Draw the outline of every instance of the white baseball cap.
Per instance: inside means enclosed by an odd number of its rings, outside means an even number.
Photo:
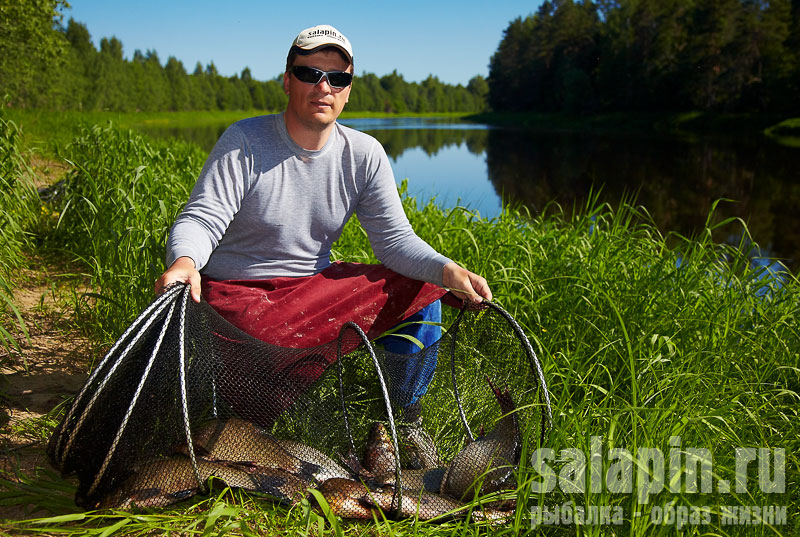
[[[346,54],[347,58],[353,63],[353,54],[351,45],[348,39],[340,32],[330,25],[318,25],[302,30],[293,41],[291,50],[297,50],[298,54],[307,55],[327,47],[333,47],[337,48]]]

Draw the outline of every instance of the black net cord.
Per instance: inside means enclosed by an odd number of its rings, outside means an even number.
[[[500,306],[494,302],[485,299],[481,302],[501,315],[511,327],[517,338],[522,344],[528,357],[531,368],[535,372],[539,382],[540,402],[545,408],[542,417],[540,440],[543,445],[548,431],[552,426],[552,412],[548,389],[545,380],[543,370],[536,354],[523,330],[512,316]],[[462,423],[470,442],[474,440],[474,436],[467,422],[456,380],[455,360],[459,326],[465,311],[476,308],[465,301],[457,317],[450,327],[451,341],[451,373],[454,396]]]
[[[343,375],[342,348],[342,342],[345,332],[345,326],[340,331],[340,332],[337,342],[337,374],[341,409],[346,433],[346,437],[350,445],[350,449],[351,453],[356,453],[356,450],[353,438],[347,406],[345,400]]]
[[[547,417],[549,427],[552,427],[552,412],[550,398],[543,371],[540,362],[527,337],[522,329],[513,317],[505,310],[497,304],[493,302],[484,300],[484,302],[504,317],[512,328],[518,338],[522,343],[530,362],[531,366],[537,374],[541,390],[540,394],[544,399],[545,412],[542,413]],[[545,430],[543,426],[542,433],[542,443],[545,438]]]
[[[457,317],[451,325],[449,330],[451,335],[450,345],[451,355],[451,375],[454,398],[456,402],[460,418],[470,442],[474,441],[474,437],[467,421],[457,384],[456,375],[455,363],[457,340],[460,323],[463,318],[464,314],[468,307],[466,301],[460,310]]]
[[[158,318],[163,310],[175,300],[181,290],[181,286],[173,286],[151,303],[135,320],[111,348],[92,373],[76,397],[63,421],[63,426],[60,431],[54,452],[54,458],[59,465],[63,465],[69,453],[71,446],[91,409],[111,376],[119,365],[153,322]],[[80,403],[88,393],[90,387],[94,386],[94,380],[105,370],[106,366],[110,366],[106,376],[96,388],[92,397],[86,405],[82,407]],[[74,426],[70,426],[74,413],[83,408],[82,414],[77,418]],[[124,343],[127,344],[117,356],[117,352]],[[68,441],[63,442],[68,435]]]
[[[373,364],[383,397],[393,445],[395,454],[395,470],[396,484],[391,507],[392,512],[399,515],[402,502],[402,482],[400,456],[400,452],[396,429],[387,386],[377,357],[374,348],[363,331],[356,323],[349,321],[341,327],[337,345],[337,356],[340,394],[347,435],[351,446],[355,453],[355,448],[345,403],[341,362],[342,358],[341,346],[344,335],[348,329],[354,331],[362,340],[372,360]]]
[[[196,458],[190,425],[188,404],[187,387],[186,349],[187,347],[186,313],[188,302],[190,295],[190,285],[185,285],[183,293],[180,313],[179,352],[179,372],[181,400],[184,430],[186,436],[187,448],[195,478],[200,488],[204,493],[208,492],[208,487],[205,481],[201,477]]]
[[[127,426],[131,415],[138,401],[144,386],[147,380],[153,364],[157,356],[166,333],[171,323],[176,321],[173,316],[176,306],[176,301],[172,300],[166,321],[162,325],[158,338],[151,353],[147,364],[135,391],[130,404],[115,435],[110,448],[106,454],[102,464],[93,481],[88,491],[88,495],[92,495],[101,481],[114,455]],[[181,322],[180,317],[177,322]]]

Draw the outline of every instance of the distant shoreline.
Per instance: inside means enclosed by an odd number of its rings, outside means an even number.
[[[343,113],[342,119],[365,118],[399,118],[403,117],[446,118],[506,128],[518,128],[544,132],[582,132],[627,135],[631,134],[739,138],[757,135],[766,137],[782,145],[800,148],[800,118],[763,114],[724,114],[699,112],[677,113],[621,113],[586,116],[521,112],[487,112],[479,114],[449,113],[396,113],[354,111]],[[70,142],[69,127],[84,123],[102,125],[111,122],[123,128],[140,128],[144,126],[181,127],[232,123],[243,118],[276,112],[270,110],[150,112],[62,111],[12,108],[4,111],[9,117],[27,126],[26,135],[37,134],[48,139],[58,132],[61,144]]]

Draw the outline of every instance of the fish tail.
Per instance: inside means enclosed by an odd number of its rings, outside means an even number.
[[[340,454],[339,457],[340,459],[350,471],[352,475],[368,478],[374,477],[374,474],[363,466],[354,451],[350,449],[346,458]]]
[[[319,481],[319,477],[322,472],[323,474],[324,468],[317,464],[310,462],[301,460],[300,465],[299,472],[302,476],[310,478],[310,479]]]
[[[516,408],[509,389],[506,385],[506,389],[502,392],[494,385],[488,375],[486,375],[486,379],[496,398],[504,414],[512,411]]]

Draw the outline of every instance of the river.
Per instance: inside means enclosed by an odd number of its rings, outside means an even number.
[[[398,181],[408,178],[408,192],[422,204],[431,199],[444,208],[462,205],[489,219],[498,216],[504,203],[525,205],[535,214],[554,201],[570,212],[573,206],[582,206],[593,191],[604,201],[616,206],[623,199],[642,206],[663,233],[674,232],[689,236],[703,229],[715,200],[721,200],[711,219],[716,223],[732,217],[742,219],[764,257],[779,258],[795,273],[800,266],[800,148],[782,146],[763,136],[737,137],[664,136],[656,134],[616,135],[589,133],[532,131],[491,127],[452,119],[425,118],[353,118],[340,120],[342,124],[370,133],[384,145]],[[175,135],[195,141],[209,150],[225,126],[196,129],[149,130],[156,135]],[[737,244],[743,238],[742,226],[734,222],[715,230],[715,240]]]

